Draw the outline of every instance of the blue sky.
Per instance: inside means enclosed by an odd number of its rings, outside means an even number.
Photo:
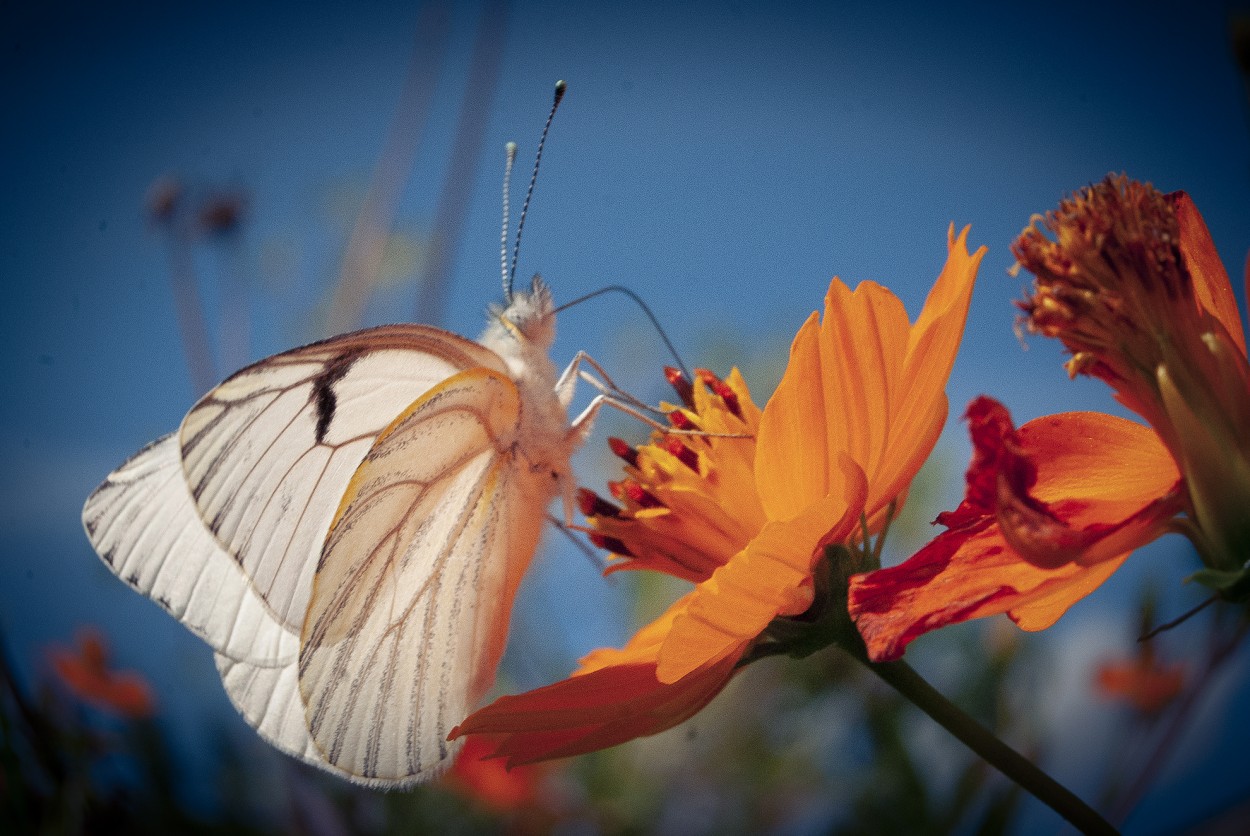
[[[556,78],[568,79],[569,93],[553,130],[521,255],[520,274],[541,271],[563,300],[611,283],[626,283],[651,303],[691,365],[743,366],[762,387],[779,373],[789,337],[821,299],[830,276],[881,281],[900,295],[914,316],[943,261],[947,224],[972,224],[971,245],[989,245],[950,393],[953,418],[972,396],[985,391],[1008,403],[1020,420],[1062,408],[1114,408],[1102,387],[1066,380],[1058,348],[1033,338],[1025,352],[1011,327],[1025,279],[1008,276],[1010,242],[1033,214],[1113,170],[1193,195],[1238,286],[1250,239],[1250,109],[1228,45],[1227,9],[1208,3],[901,4],[599,4],[518,2],[511,7],[498,87],[454,265],[446,328],[475,336],[498,292],[498,190],[504,141],[517,140],[525,172]],[[0,100],[6,188],[0,203],[0,271],[7,296],[0,308],[0,624],[26,672],[43,642],[67,639],[84,620],[105,625],[121,660],[164,682],[174,709],[195,716],[206,698],[226,717],[208,655],[171,621],[112,579],[92,555],[77,521],[82,500],[105,474],[146,441],[174,428],[194,399],[173,313],[164,243],[142,214],[143,193],[157,176],[170,172],[207,187],[243,189],[249,196],[248,220],[238,247],[199,253],[200,279],[244,276],[250,287],[253,359],[303,340],[343,247],[342,194],[360,190],[382,146],[410,57],[418,6],[401,4],[129,4],[119,7],[61,3],[0,13]],[[607,298],[562,315],[557,363],[585,347],[632,391],[656,398],[661,348],[635,310]],[[448,48],[426,137],[397,213],[401,231],[428,227],[448,154],[479,6],[453,4]],[[588,629],[564,635],[556,669],[597,644],[621,640],[620,604],[574,551],[542,557],[531,601],[567,600],[560,590],[576,586]],[[1167,546],[1143,554],[1140,564],[1172,588],[1193,567],[1183,548]],[[369,308],[370,323],[408,319],[413,311],[409,284]],[[952,420],[942,448],[958,473],[967,457],[962,428]],[[1124,606],[1134,585],[1128,580],[1083,606]],[[601,483],[598,452],[583,457],[587,483]],[[541,629],[541,616],[517,615],[522,632]],[[1168,597],[1178,611],[1198,594],[1183,590]]]

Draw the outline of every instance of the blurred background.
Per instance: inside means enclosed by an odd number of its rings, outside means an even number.
[[[761,406],[782,373],[789,341],[834,276],[886,283],[915,315],[944,261],[947,225],[972,225],[970,247],[989,246],[951,385],[952,420],[888,544],[886,562],[902,561],[931,534],[926,521],[958,502],[969,451],[959,413],[980,392],[1004,400],[1018,420],[1067,409],[1118,410],[1105,386],[1067,379],[1058,345],[1013,333],[1014,307],[1030,277],[1009,277],[1010,243],[1032,216],[1111,171],[1190,193],[1203,213],[1244,305],[1242,274],[1250,244],[1250,111],[1246,7],[1218,3],[878,4],[430,2],[6,4],[0,10],[0,97],[5,193],[0,202],[0,632],[4,644],[3,811],[15,828],[70,833],[122,822],[137,830],[295,832],[530,831],[591,832],[1056,832],[1060,820],[975,761],[940,729],[830,654],[755,664],[704,712],[671,733],[535,771],[463,779],[392,796],[354,789],[271,752],[231,709],[204,644],[111,575],[90,549],[79,523],[82,501],[106,474],[147,441],[172,430],[202,391],[246,362],[346,329],[415,318],[475,337],[498,290],[500,190],[505,141],[519,142],[517,189],[523,188],[556,78],[570,86],[553,128],[520,253],[520,280],[541,271],[561,301],[619,282],[651,304],[689,366],[743,370]],[[950,695],[1133,833],[1240,832],[1250,815],[1250,653],[1235,640],[1232,621],[1210,610],[1155,639],[1146,660],[1135,636],[1199,603],[1205,594],[1181,583],[1199,565],[1184,541],[1170,537],[1143,551],[1046,634],[1022,634],[1004,620],[964,625],[916,641],[907,659]],[[523,587],[498,688],[504,694],[562,679],[591,648],[616,644],[681,590],[651,578],[602,578],[595,566],[552,531]],[[651,402],[663,398],[664,346],[636,307],[610,295],[561,314],[556,364],[588,349],[624,388]],[[604,438],[644,439],[644,427],[607,414],[575,464],[581,483],[601,490],[614,471]],[[105,655],[144,695],[92,705],[75,696],[72,671]],[[1146,689],[1132,672],[1160,674]]]

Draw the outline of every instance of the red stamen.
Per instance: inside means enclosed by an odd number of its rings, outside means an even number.
[[[632,480],[625,480],[619,484],[624,494],[624,498],[642,508],[650,508],[665,507],[662,502],[638,483]]]
[[[665,450],[676,457],[689,468],[697,474],[699,471],[697,454],[678,439],[671,437],[664,438],[663,446]]]
[[[587,517],[598,517],[619,518],[621,509],[601,497],[595,492],[585,488],[579,488],[576,495],[577,503],[582,514]]]
[[[621,439],[616,437],[609,437],[608,444],[612,452],[631,466],[637,466],[638,460],[638,455],[637,450]]]
[[[673,367],[666,366],[664,370],[665,376],[669,383],[673,387],[681,402],[688,408],[693,408],[694,404],[693,397],[693,387],[691,383],[680,370]]]
[[[696,429],[697,425],[681,410],[674,410],[667,414],[671,424],[676,428],[682,430],[687,430]]]
[[[634,556],[622,541],[617,538],[607,536],[597,533],[592,533],[587,536],[593,544],[623,557],[632,557]]]
[[[707,369],[696,369],[696,376],[715,394],[722,399],[726,407],[733,415],[741,420],[743,418],[737,394],[722,380]]]

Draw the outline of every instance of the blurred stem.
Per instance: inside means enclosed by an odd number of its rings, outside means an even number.
[[[443,323],[453,255],[458,245],[475,179],[475,171],[481,160],[481,151],[500,73],[509,13],[508,0],[488,0],[482,8],[470,63],[470,67],[450,158],[436,206],[432,232],[432,247],[415,308],[415,321],[438,325]]]
[[[179,326],[187,358],[189,373],[193,389],[197,395],[209,390],[217,381],[202,302],[200,298],[189,234],[182,224],[172,222],[167,228],[170,265],[170,277]]]
[[[384,147],[375,166],[364,198],[349,237],[337,283],[334,290],[326,327],[331,335],[360,327],[366,302],[377,280],[404,187],[408,183],[427,123],[438,74],[446,52],[450,15],[449,5],[441,0],[432,0],[423,5],[417,22],[414,47],[406,78]]]
[[[1057,782],[1029,760],[1021,755],[940,693],[903,661],[882,663],[865,663],[870,670],[894,688],[982,758],[1041,801],[1049,806],[1080,831],[1087,834],[1116,834],[1115,828],[1083,801]]]
[[[219,347],[219,357],[225,370],[229,371],[241,368],[248,363],[250,356],[250,328],[247,297],[248,289],[243,272],[239,267],[240,256],[237,237],[238,231],[219,234],[218,264],[221,290],[221,339]]]
[[[1242,616],[1240,622],[1225,641],[1220,641],[1224,626],[1218,618],[1212,620],[1211,629],[1213,644],[1204,667],[1197,679],[1187,690],[1172,714],[1169,723],[1138,774],[1123,795],[1112,816],[1122,824],[1128,817],[1157,776],[1171,753],[1175,750],[1178,736],[1188,723],[1201,696],[1207,692],[1209,683],[1228,660],[1250,630],[1250,621]]]

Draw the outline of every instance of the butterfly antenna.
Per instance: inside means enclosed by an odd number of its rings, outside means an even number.
[[[617,292],[625,295],[631,299],[641,308],[652,324],[680,370],[689,381],[693,379],[670,339],[654,314],[640,296],[627,287],[619,285],[611,285],[594,291],[561,305],[555,309],[554,313],[558,313],[564,310],[589,300],[597,296],[610,292]]]
[[[512,277],[509,272],[508,265],[508,237],[510,229],[510,182],[517,152],[517,143],[509,141],[505,146],[506,160],[502,191],[502,215],[501,248],[500,252],[502,285],[505,303],[510,303],[512,299]]]
[[[535,186],[545,142],[555,114],[568,86],[563,80],[558,80],[555,86],[553,103],[546,120],[538,145],[531,177],[518,222],[518,226],[512,255],[511,264],[505,286],[509,291],[507,295],[510,299],[510,290],[515,275],[522,233],[527,213]]]

